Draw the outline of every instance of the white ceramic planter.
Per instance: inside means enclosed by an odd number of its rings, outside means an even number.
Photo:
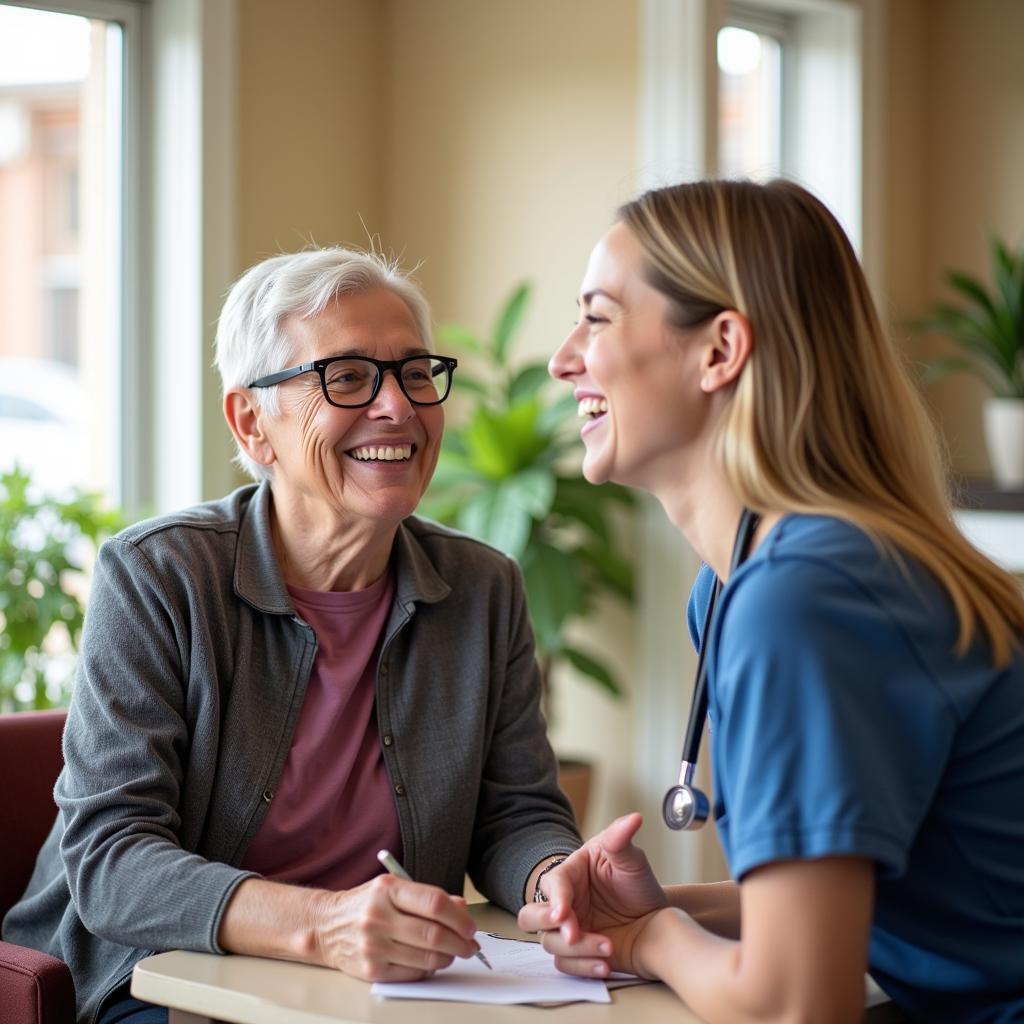
[[[983,409],[985,437],[995,483],[999,488],[1009,490],[1024,489],[1024,399],[1004,398],[987,398]]]

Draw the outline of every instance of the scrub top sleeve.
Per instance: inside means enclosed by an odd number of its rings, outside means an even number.
[[[712,738],[716,780],[728,817],[726,849],[735,879],[757,866],[779,859],[809,859],[832,855],[862,856],[878,862],[884,877],[903,873],[907,852],[937,786],[953,736],[956,721],[943,696],[886,610],[841,570],[809,561],[791,559],[746,565],[723,594],[721,616],[709,654],[716,728]]]

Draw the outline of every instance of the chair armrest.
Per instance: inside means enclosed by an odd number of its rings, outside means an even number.
[[[12,1024],[75,1024],[75,992],[70,970],[64,962],[47,954],[0,940],[0,1007],[4,1008],[3,1020]]]

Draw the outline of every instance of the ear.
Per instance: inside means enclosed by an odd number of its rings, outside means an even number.
[[[713,393],[731,384],[738,378],[752,351],[752,333],[749,322],[743,315],[734,310],[727,310],[718,314],[707,327],[708,334],[702,362],[701,389],[707,393]]]
[[[268,466],[277,459],[264,426],[266,414],[254,401],[249,389],[233,388],[224,393],[223,410],[225,418],[232,433],[242,450],[258,464]]]

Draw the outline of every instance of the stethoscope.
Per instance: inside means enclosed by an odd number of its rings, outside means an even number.
[[[677,784],[668,789],[663,801],[662,811],[665,824],[673,830],[694,830],[703,826],[709,815],[710,805],[707,796],[692,784],[708,705],[707,680],[705,657],[709,642],[712,619],[722,587],[721,579],[716,577],[704,621],[692,700]],[[730,579],[746,558],[760,517],[749,509],[743,508],[736,532],[729,570]]]

